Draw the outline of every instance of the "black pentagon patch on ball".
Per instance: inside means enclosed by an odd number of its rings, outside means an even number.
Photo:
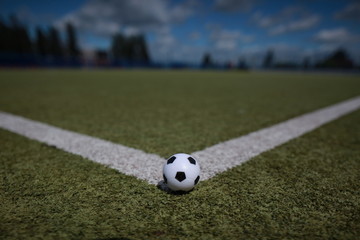
[[[167,179],[164,173],[163,176],[165,185],[167,183]]]
[[[186,177],[185,172],[177,172],[175,178],[180,182],[181,182],[186,179]]]
[[[170,164],[174,162],[176,158],[177,157],[173,156],[171,157],[167,160],[167,164]]]
[[[194,158],[190,157],[188,157],[189,162],[192,164],[196,165],[196,160]]]
[[[197,177],[194,182],[195,185],[199,182],[200,176],[197,176]]]

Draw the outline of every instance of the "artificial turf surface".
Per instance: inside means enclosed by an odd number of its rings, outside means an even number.
[[[357,239],[360,234],[360,127],[359,122],[360,112],[357,111],[277,148],[261,155],[242,165],[221,174],[207,181],[201,182],[195,190],[186,195],[172,195],[164,192],[151,185],[82,158],[5,131],[0,129],[0,190],[0,239],[25,239],[29,238],[44,239]]]
[[[145,182],[122,174],[82,158],[0,129],[0,239],[19,239],[34,238],[57,239],[288,239],[357,239],[360,234],[360,124],[360,112],[357,111],[277,148],[263,154],[240,166],[234,168],[198,185],[193,192],[183,195],[168,194]],[[343,100],[359,95],[360,83],[358,75],[268,73],[148,71],[84,71],[33,70],[29,71],[0,71],[0,111],[6,111],[62,127],[165,156],[178,152],[192,152],[214,144]]]
[[[97,137],[167,157],[177,152],[185,152],[190,153],[229,139],[269,126],[310,111],[359,95],[360,91],[360,75],[283,73],[202,72],[196,71],[136,71],[46,70],[25,70],[23,71],[0,71],[0,111],[5,111],[74,131]]]

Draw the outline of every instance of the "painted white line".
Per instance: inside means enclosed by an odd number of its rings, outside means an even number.
[[[106,165],[123,173],[129,175],[145,180],[152,184],[157,184],[162,178],[162,166],[165,160],[156,154],[151,154],[135,149],[93,137],[66,130],[46,124],[4,112],[0,112],[0,127],[13,132],[58,148],[71,153],[76,154],[93,161]],[[275,125],[249,134],[244,136],[224,142],[194,153],[193,154],[200,162],[202,171],[201,176],[202,181],[208,179],[228,169],[236,166],[264,152],[313,130],[324,124],[356,110],[360,108],[360,96],[298,117],[297,117]]]
[[[313,130],[323,125],[344,115],[354,111],[360,108],[360,96],[352,99],[302,115],[278,124],[257,131],[241,137],[224,142],[194,153],[192,154],[198,158],[201,164],[202,174],[201,176],[203,180],[209,179],[217,174],[236,166],[264,152],[274,148],[289,141]]]
[[[75,154],[110,167],[128,175],[134,176],[147,181],[152,184],[157,184],[162,178],[161,167],[165,160],[157,155],[148,153],[118,144],[63,129],[4,112],[0,112],[0,127],[13,132],[58,148],[70,153]]]

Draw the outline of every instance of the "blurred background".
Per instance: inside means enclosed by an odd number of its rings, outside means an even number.
[[[182,0],[69,0],[56,1],[35,0],[0,0],[0,67],[57,67],[146,68],[244,69],[299,69],[303,70],[322,69],[360,70],[360,1],[318,0],[271,1],[259,0],[210,0],[206,1]]]

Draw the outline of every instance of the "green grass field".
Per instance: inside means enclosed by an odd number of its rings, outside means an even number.
[[[360,91],[360,76],[305,74],[253,73],[224,72],[138,71],[35,71],[0,71],[0,110],[16,114],[74,131],[105,139],[166,157],[176,152],[193,152],[223,141],[263,128],[299,115],[358,95]]]
[[[168,194],[147,183],[79,157],[0,129],[0,239],[46,238],[50,239],[357,239],[360,234],[360,112],[357,111],[257,157],[242,165],[200,183],[196,189],[189,194],[179,195]],[[193,152],[223,141],[228,140],[326,106],[360,95],[360,75],[324,74],[169,71],[125,71],[47,70],[1,70],[0,75],[0,111],[5,111],[74,131],[101,138],[166,157],[177,152]]]

